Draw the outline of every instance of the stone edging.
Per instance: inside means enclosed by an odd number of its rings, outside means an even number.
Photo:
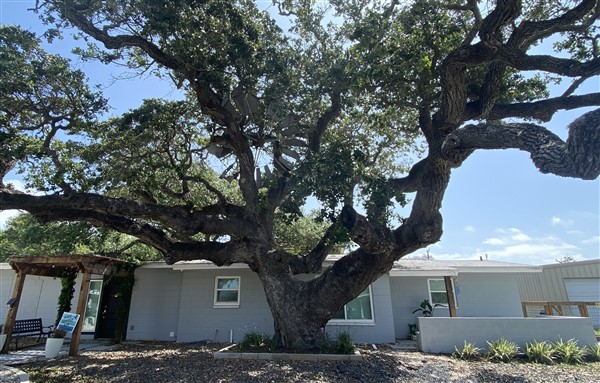
[[[8,371],[12,374],[19,379],[20,383],[29,383],[30,381],[29,379],[29,375],[23,371],[16,368],[10,366],[0,365],[0,369],[3,369]]]
[[[236,345],[234,344],[213,353],[214,359],[236,359],[259,360],[283,360],[306,361],[358,361],[362,360],[362,356],[357,349],[353,354],[313,354],[291,353],[263,353],[241,352],[228,352],[228,350]]]

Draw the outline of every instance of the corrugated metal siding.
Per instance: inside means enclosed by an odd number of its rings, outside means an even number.
[[[542,273],[532,274],[525,274],[517,276],[517,281],[522,302],[523,301],[568,301],[567,293],[565,288],[564,279],[585,278],[600,278],[600,260],[594,261],[573,262],[555,265],[548,265],[543,267]]]

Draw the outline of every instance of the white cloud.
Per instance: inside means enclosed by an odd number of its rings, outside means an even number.
[[[551,217],[551,222],[552,226],[570,227],[574,225],[575,221],[572,219],[566,219],[556,216]]]
[[[489,238],[483,241],[483,245],[484,244],[495,246],[500,246],[506,244],[506,243],[503,239],[492,237],[494,238]]]
[[[497,237],[493,237],[485,239],[482,243],[486,245],[498,246],[507,245],[514,242],[527,242],[531,240],[531,237],[524,233],[520,229],[514,228],[509,228],[507,229],[501,228],[495,231],[501,235]]]
[[[479,249],[480,255],[488,254],[490,259],[502,261],[533,264],[543,264],[556,263],[556,259],[564,258],[565,256],[569,256],[576,260],[582,260],[583,258],[578,247],[559,238],[551,236],[529,238],[528,242],[520,242],[516,240],[513,242],[508,242],[503,248],[483,249]]]
[[[581,243],[586,245],[591,244],[593,244],[600,243],[600,236],[596,236],[589,238],[585,240],[581,241]]]
[[[489,259],[503,261],[532,264],[541,264],[556,263],[556,259],[563,258],[568,255],[576,260],[584,260],[579,247],[558,237],[550,235],[532,237],[521,230],[517,228],[500,228],[495,231],[499,235],[485,239],[473,258],[477,259],[482,256],[485,260],[485,254],[487,254]],[[596,236],[585,241],[600,241]]]
[[[471,225],[468,225],[463,228],[463,230],[466,232],[475,232],[476,230],[476,228],[475,227]]]
[[[516,241],[521,242],[526,242],[531,240],[531,237],[523,233],[520,233],[513,235],[511,238]]]

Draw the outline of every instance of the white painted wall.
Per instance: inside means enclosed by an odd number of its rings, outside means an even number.
[[[462,347],[465,341],[475,344],[475,346],[485,350],[488,346],[486,341],[494,341],[503,338],[515,342],[523,349],[527,342],[540,341],[547,341],[554,342],[560,339],[566,340],[575,339],[580,347],[597,344],[594,332],[590,318],[556,317],[534,318],[500,318],[473,317],[469,318],[419,318],[420,333],[419,338],[419,347],[423,352],[432,353],[453,353],[456,346]]]

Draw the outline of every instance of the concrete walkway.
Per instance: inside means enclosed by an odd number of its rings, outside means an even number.
[[[15,367],[17,366],[45,359],[44,352],[44,344],[40,344],[26,349],[11,352],[8,354],[0,354],[0,383],[24,383],[29,382],[29,378],[27,374]],[[104,351],[112,349],[114,346],[109,340],[81,340],[79,347],[79,353],[86,351]],[[65,341],[58,356],[61,357],[67,356],[69,352],[70,342]]]

